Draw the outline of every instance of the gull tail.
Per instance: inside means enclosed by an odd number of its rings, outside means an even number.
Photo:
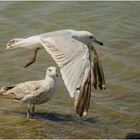
[[[12,98],[12,95],[11,94],[7,94],[7,92],[11,89],[15,87],[16,86],[5,86],[1,88],[0,89],[0,97],[7,98]]]
[[[74,97],[75,101],[74,103],[76,111],[76,112],[79,117],[83,119],[87,119],[86,118],[88,111],[90,102],[91,92],[91,73],[89,72],[87,77],[84,81],[81,87],[77,89],[77,93],[75,95],[75,99]]]

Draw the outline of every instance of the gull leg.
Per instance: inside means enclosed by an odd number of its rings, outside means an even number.
[[[36,112],[35,111],[35,105],[33,103],[32,109],[32,113]]]
[[[34,115],[35,109],[35,105],[33,104],[31,108],[32,117]]]
[[[36,60],[37,53],[40,48],[36,48],[34,51],[34,55],[31,59],[25,66],[25,68],[34,63]]]
[[[27,118],[30,118],[31,116],[31,104],[28,104],[27,114]]]

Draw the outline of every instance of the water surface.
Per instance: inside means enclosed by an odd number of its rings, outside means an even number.
[[[56,65],[46,52],[42,50],[38,53],[38,57],[36,63],[26,69],[24,67],[25,63],[29,60],[32,55],[32,51],[23,49],[7,50],[5,48],[7,42],[11,39],[16,37],[21,38],[56,30],[65,29],[87,30],[96,34],[97,38],[103,41],[105,45],[101,46],[95,45],[104,68],[107,88],[105,91],[97,91],[93,90],[88,118],[85,122],[76,117],[73,107],[73,100],[70,98],[61,78],[58,79],[58,87],[54,98],[44,105],[38,105],[34,119],[26,119],[26,106],[9,100],[1,99],[0,104],[0,138],[124,138],[131,133],[139,133],[140,123],[140,53],[139,45],[140,43],[140,2],[14,2],[0,2],[0,82],[0,86],[13,84],[29,80],[33,80],[44,79],[46,68],[51,65]]]

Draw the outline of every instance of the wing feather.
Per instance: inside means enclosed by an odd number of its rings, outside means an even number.
[[[68,36],[62,37],[64,36],[60,36],[58,37],[41,38],[41,44],[42,44],[46,50],[52,57],[61,69],[62,77],[67,88],[71,97],[73,98],[75,94],[76,90],[76,88],[80,87],[84,72],[87,66],[88,63],[89,65],[89,54],[87,46],[80,42]]]
[[[92,81],[95,88],[96,90],[97,88],[97,84],[100,89],[105,83],[104,76],[100,61],[98,57],[95,49],[92,50],[92,53],[89,53],[89,48],[84,44],[74,39],[69,36],[54,36],[52,37],[46,37],[48,38],[41,37],[40,39],[41,43],[48,53],[49,53],[60,68],[61,74],[67,89],[68,89],[70,96],[76,101],[74,102],[76,113],[77,113],[79,117],[84,118],[87,114],[89,108],[91,93],[91,85]]]
[[[29,95],[32,96],[36,95],[42,92],[43,92],[44,88],[42,88],[42,83],[39,81],[27,81],[29,82],[21,83],[16,85],[12,88],[6,91],[1,95],[6,96],[12,97],[12,98],[17,100],[21,100],[25,97]]]
[[[92,50],[91,57],[91,58],[92,74],[93,72],[92,76],[94,77],[92,77],[93,81],[93,85],[95,89],[97,89],[97,85],[101,90],[106,88],[105,83],[105,79],[103,69],[97,53],[93,45],[91,45],[91,52]]]
[[[79,88],[79,92],[77,89],[77,93],[75,97],[75,106],[76,112],[79,116],[80,117],[85,118],[87,114],[89,107],[91,92],[91,74],[90,67],[88,67],[85,72],[84,75],[84,76],[81,87]]]
[[[87,114],[89,107],[91,92],[91,63],[89,57],[89,51],[88,47],[84,44],[70,37],[65,36],[59,36],[61,37],[41,38],[41,42],[44,47],[52,57],[61,69],[60,70],[62,74],[62,77],[71,97],[75,99],[74,103],[76,112],[80,118],[85,118],[85,117]]]

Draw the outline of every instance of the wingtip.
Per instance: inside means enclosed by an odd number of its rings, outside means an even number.
[[[102,85],[102,89],[105,90],[106,88],[106,86],[104,85]]]
[[[87,112],[84,111],[82,114],[82,115],[77,112],[76,113],[76,114],[79,119],[86,120],[87,118]]]

